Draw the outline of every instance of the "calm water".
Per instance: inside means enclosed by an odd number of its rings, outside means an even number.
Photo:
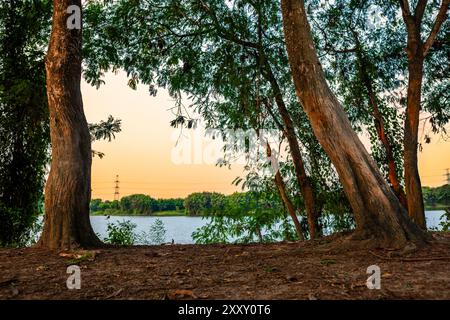
[[[114,223],[120,221],[128,220],[135,224],[136,224],[135,233],[148,232],[151,226],[157,218],[163,221],[166,232],[165,237],[166,237],[165,241],[169,242],[173,239],[175,243],[184,244],[189,244],[194,243],[192,239],[191,235],[196,229],[201,227],[207,223],[207,220],[200,217],[183,217],[185,216],[161,217],[147,216],[143,217],[137,216],[111,216],[108,220],[106,216],[91,216],[90,218],[92,226],[95,232],[99,234],[101,238],[106,237],[107,223]]]
[[[209,221],[200,217],[148,217],[126,216],[112,216],[108,219],[104,216],[91,216],[91,221],[94,231],[99,234],[103,239],[106,235],[106,230],[108,222],[114,223],[118,221],[129,220],[137,225],[135,232],[139,233],[143,231],[147,232],[156,219],[159,219],[163,221],[166,232],[166,242],[169,242],[173,239],[175,243],[184,244],[189,244],[194,243],[191,236],[196,229],[205,225]],[[440,218],[444,211],[426,211],[427,226],[430,228],[434,227],[439,228],[439,224]]]

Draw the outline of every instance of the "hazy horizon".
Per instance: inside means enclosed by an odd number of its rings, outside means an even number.
[[[117,75],[108,73],[105,77],[106,84],[102,85],[99,90],[83,81],[82,86],[84,106],[87,119],[90,123],[106,120],[109,114],[122,120],[122,131],[116,135],[116,139],[110,142],[104,141],[93,142],[92,149],[105,153],[104,159],[94,158],[92,168],[92,198],[100,198],[106,200],[112,200],[114,196],[114,182],[116,175],[119,175],[120,185],[120,196],[139,193],[150,195],[155,198],[171,198],[184,197],[193,192],[212,191],[228,194],[241,190],[240,186],[236,187],[230,183],[243,172],[243,164],[233,164],[231,168],[214,166],[210,155],[207,163],[198,157],[199,147],[192,135],[197,133],[185,130],[180,139],[180,129],[171,128],[169,123],[174,117],[169,109],[176,104],[164,89],[159,89],[156,98],[149,95],[147,86],[141,85],[135,91],[128,87],[125,73],[121,72]],[[437,186],[445,184],[445,169],[450,167],[450,141],[445,141],[432,134],[432,143],[423,145],[423,151],[419,153],[419,168],[423,186]],[[191,142],[192,153],[179,161],[173,161],[181,149],[185,150]],[[210,143],[202,148],[212,147]],[[196,130],[202,131],[201,127]]]

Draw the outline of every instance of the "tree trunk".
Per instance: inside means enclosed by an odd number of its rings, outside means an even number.
[[[270,84],[275,97],[275,101],[284,124],[283,129],[289,144],[290,152],[293,160],[297,182],[299,186],[302,197],[304,201],[307,217],[310,236],[310,239],[315,239],[321,235],[321,229],[318,220],[319,214],[313,189],[305,169],[293,123],[283,99],[281,90],[268,62],[264,55],[262,57],[262,63],[264,66],[264,75]]]
[[[39,245],[53,249],[68,249],[80,246],[85,247],[101,245],[101,242],[93,231],[89,219],[89,205],[91,194],[91,145],[90,136],[84,112],[80,87],[81,75],[81,59],[82,31],[75,29],[69,30],[66,25],[69,15],[66,11],[70,5],[78,5],[81,9],[81,0],[53,0],[54,7],[51,37],[46,61],[47,89],[50,117],[50,125],[52,148],[52,159],[51,168],[45,190],[45,215],[43,232],[39,241]]]
[[[420,28],[421,19],[418,17],[407,16],[406,20],[406,25],[408,33],[406,50],[408,59],[408,68],[409,76],[408,80],[407,101],[404,134],[404,163],[405,185],[408,203],[408,209],[409,217],[421,228],[426,229],[426,224],[421,183],[418,168],[418,161],[417,157],[418,147],[418,136],[419,120],[421,105],[421,96],[424,58],[423,53],[423,44],[421,39]]]
[[[256,234],[258,238],[260,243],[263,243],[264,241],[264,239],[260,228],[258,227],[256,227]]]
[[[404,133],[404,161],[405,183],[408,205],[408,210],[410,218],[421,228],[426,229],[426,224],[423,199],[420,176],[418,170],[418,136],[419,120],[421,105],[421,95],[423,71],[423,58],[414,58],[409,61],[408,65],[409,75],[407,97],[407,104]]]
[[[394,155],[390,141],[385,131],[384,126],[384,121],[382,116],[378,108],[375,95],[373,93],[369,93],[370,97],[369,96],[370,103],[372,106],[374,117],[375,127],[379,138],[385,150],[387,164],[388,166],[388,178],[393,190],[403,207],[407,210],[408,206],[407,198],[404,190],[400,182],[398,177]]]
[[[427,237],[407,216],[406,212],[382,176],[377,166],[353,130],[346,114],[335,96],[331,91],[325,79],[322,68],[318,59],[307,18],[303,0],[281,0],[284,30],[287,50],[298,98],[309,118],[315,135],[336,168],[345,192],[348,198],[355,217],[356,227],[354,238],[369,239],[376,245],[400,247],[411,241],[421,244],[426,242]]]
[[[407,210],[408,206],[407,197],[399,180],[393,150],[388,136],[386,135],[383,117],[379,109],[377,97],[373,87],[373,83],[371,78],[366,69],[368,64],[364,55],[358,38],[355,31],[354,35],[356,43],[356,54],[358,61],[362,82],[366,88],[370,106],[372,109],[372,113],[374,118],[374,122],[378,137],[382,144],[385,150],[386,159],[388,167],[388,178],[393,190],[403,207]]]
[[[281,198],[294,224],[296,231],[299,240],[304,240],[301,225],[296,214],[294,205],[293,205],[286,192],[285,184],[280,172],[280,170],[278,170],[275,175],[275,183],[279,192]],[[267,141],[267,157],[270,159],[272,155],[272,151],[270,146]]]
[[[407,44],[406,49],[408,60],[408,66],[409,76],[408,83],[406,115],[404,133],[404,164],[406,193],[408,202],[408,209],[410,218],[421,228],[426,229],[426,224],[421,183],[418,168],[417,154],[418,148],[418,136],[419,118],[421,106],[421,96],[424,60],[433,44],[446,18],[450,0],[442,0],[441,5],[426,40],[422,42],[422,23],[427,4],[426,0],[418,0],[413,13],[407,0],[400,0],[399,2],[407,32]]]

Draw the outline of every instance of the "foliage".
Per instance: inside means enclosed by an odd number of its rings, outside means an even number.
[[[166,240],[166,230],[164,224],[162,220],[157,218],[154,223],[150,226],[150,230],[147,232],[141,232],[138,236],[138,242],[141,244],[151,244],[158,245],[163,244]]]
[[[309,9],[313,27],[316,31],[315,35],[322,61],[326,67],[326,74],[329,81],[338,95],[351,121],[354,128],[357,132],[367,132],[370,140],[372,155],[387,178],[388,165],[386,159],[386,151],[377,133],[377,124],[372,104],[376,104],[382,120],[382,125],[394,156],[396,170],[401,182],[402,174],[402,143],[403,135],[401,130],[402,124],[401,114],[398,107],[403,104],[401,88],[406,86],[405,76],[406,64],[403,54],[403,50],[405,34],[401,24],[401,20],[397,21],[393,12],[394,8],[387,10],[373,1],[360,2],[342,0],[322,6],[318,1],[311,1]]]
[[[184,206],[187,214],[193,216],[198,215],[215,214],[219,214],[224,211],[224,202],[225,196],[222,194],[214,192],[203,192],[201,193],[193,193],[188,196],[184,201]]]
[[[110,244],[119,245],[125,245],[129,246],[134,244],[136,240],[136,234],[133,232],[137,225],[128,220],[123,220],[116,223],[108,223],[107,228],[107,236],[103,241]]]
[[[121,119],[115,119],[110,114],[106,122],[102,120],[98,123],[94,123],[88,125],[91,136],[91,141],[100,140],[108,140],[110,143],[115,137],[115,133],[119,133],[121,130]]]
[[[342,232],[351,230],[355,228],[355,222],[352,215],[348,201],[344,194],[343,189],[340,188],[335,190],[328,192],[326,196],[320,195],[325,199],[322,199],[323,207],[322,215],[320,218],[320,223],[323,228],[324,234],[330,234],[338,232]]]
[[[120,201],[108,201],[110,200],[103,201],[100,199],[92,199],[90,205],[90,211],[94,214],[107,214],[112,215],[116,214],[133,215],[151,215],[157,212],[183,210],[183,199],[178,198],[162,199],[155,199],[147,195],[139,194],[134,194],[128,196],[122,197]]]
[[[156,204],[157,210],[154,211],[158,212],[169,211],[174,211],[183,210],[184,208],[184,200],[181,198],[170,198],[168,199],[158,199],[156,200]]]
[[[42,213],[39,203],[43,198],[43,188],[47,164],[49,157],[48,148],[50,139],[48,117],[44,59],[47,43],[47,36],[50,27],[51,9],[51,1],[43,0],[34,0],[30,1],[1,1],[0,6],[0,246],[21,246],[29,243],[32,237],[38,215]]]
[[[229,132],[234,129],[247,130],[256,137],[260,129],[282,130],[278,124],[282,122],[278,112],[271,112],[275,104],[275,97],[281,95],[294,121],[309,175],[314,175],[312,180],[315,189],[327,188],[339,182],[336,174],[316,139],[297,99],[292,81],[283,39],[282,24],[278,1],[241,1],[235,5],[230,5],[224,1],[216,0],[206,2],[200,1],[120,1],[112,3],[93,2],[87,8],[85,18],[85,59],[86,66],[84,76],[92,85],[101,86],[103,74],[110,70],[124,69],[129,77],[129,86],[134,88],[138,82],[148,85],[153,96],[155,87],[165,87],[176,100],[175,110],[176,118],[170,125],[193,128],[191,113],[200,114],[207,127],[220,131],[218,135],[224,142],[224,156],[219,165],[230,166],[237,157],[243,154],[247,162],[246,169],[247,176],[238,179],[247,190],[255,191],[250,185],[264,184],[267,177],[271,175],[264,148],[244,142],[235,141]],[[300,198],[288,147],[283,144],[284,161],[283,166],[287,175],[287,187],[299,207],[304,207]],[[198,214],[196,201],[207,201],[199,196],[189,203],[188,214]],[[202,203],[202,207],[212,210],[209,204]],[[182,100],[187,100],[190,105],[184,105]],[[280,93],[274,91],[278,86]],[[187,99],[181,99],[183,93]]]
[[[155,199],[154,199],[149,196],[141,194],[137,194],[133,195],[127,196],[121,198],[120,203],[120,209],[126,212],[131,212],[135,214],[151,213],[151,212],[155,211],[156,203]]]
[[[155,244],[161,244],[165,242],[166,229],[165,229],[163,221],[159,219],[156,219],[150,229],[150,240]]]
[[[329,82],[339,97],[356,131],[368,134],[371,144],[371,154],[387,177],[386,151],[377,134],[375,114],[370,105],[372,97],[378,106],[383,122],[383,128],[392,148],[397,173],[401,182],[403,175],[403,130],[399,130],[403,125],[406,103],[406,92],[408,75],[407,56],[405,51],[407,35],[405,26],[400,11],[399,1],[394,0],[381,2],[372,0],[364,1],[340,0],[325,3],[319,0],[310,0],[308,4],[308,12],[322,64]],[[434,132],[443,131],[450,118],[450,105],[448,101],[450,64],[448,43],[449,23],[447,19],[425,61],[422,96],[423,109],[426,113],[422,120],[422,143],[430,143],[430,137],[425,123],[429,122]],[[429,32],[441,2],[435,1],[427,4],[422,23],[425,34]]]
[[[442,231],[446,231],[446,232],[450,231],[450,209],[446,209],[444,214],[441,217],[440,225],[442,229]]]
[[[306,170],[311,179],[323,216],[321,220],[325,227],[340,230],[352,228],[354,224],[336,172],[317,141],[295,93],[285,47],[279,1],[168,0],[116,1],[91,0],[87,2],[84,17],[84,77],[90,84],[100,87],[105,71],[124,69],[128,76],[128,85],[135,90],[139,82],[148,85],[150,95],[156,95],[158,86],[166,88],[175,100],[175,118],[170,124],[175,127],[195,128],[194,114],[202,117],[207,127],[218,130],[225,145],[219,165],[230,166],[238,156],[245,155],[247,175],[234,181],[250,192],[226,197],[216,193],[196,193],[185,200],[187,214],[193,215],[208,214],[215,220],[210,226],[211,237],[222,239],[231,234],[242,241],[265,240],[262,229],[277,225],[283,225],[284,238],[289,239],[291,226],[276,190],[268,161],[258,147],[251,147],[247,138],[243,143],[234,140],[228,131],[236,129],[248,130],[256,136],[263,129],[274,129],[280,137],[280,168],[289,194],[300,214],[304,216],[304,206],[295,177],[294,166],[284,139],[280,115],[272,110],[278,97],[285,103],[294,124]],[[49,0],[5,1],[0,4],[0,204],[1,233],[0,245],[15,245],[26,242],[40,208],[46,166],[49,160],[49,141],[45,86],[44,56],[49,33],[51,4]],[[383,172],[387,174],[386,153],[377,135],[377,130],[369,104],[370,96],[367,81],[371,83],[373,94],[378,104],[393,151],[397,172],[402,175],[402,127],[406,84],[405,27],[399,14],[398,1],[308,0],[308,15],[327,78],[337,93],[355,129],[369,136],[372,154]],[[425,61],[423,105],[434,132],[442,130],[450,118],[448,44],[448,19]],[[183,199],[157,200],[145,195],[132,195],[117,201],[92,200],[91,212],[139,214],[146,215],[162,211],[183,209]],[[92,139],[113,139],[120,130],[120,121],[110,116],[106,121],[89,125]],[[435,1],[428,5],[424,18],[424,32],[429,30],[439,2]],[[426,201],[435,204],[446,201],[441,194],[429,191],[425,195]],[[104,156],[101,152],[93,151],[94,155]],[[375,24],[373,17],[381,17]]]
[[[429,187],[424,187],[422,188],[425,206],[433,208],[434,207],[450,207],[450,185],[448,184],[447,184],[442,186],[433,188]]]
[[[225,197],[222,211],[212,211],[207,217],[209,220],[207,224],[193,233],[192,236],[196,243],[225,243],[234,242],[238,243],[261,242],[270,242],[282,240],[292,240],[296,239],[295,230],[291,221],[287,217],[279,198],[270,191],[265,193],[261,192],[255,192],[235,193]]]
[[[213,211],[205,217],[209,222],[192,234],[195,243],[228,243],[271,242],[284,240],[289,241],[297,240],[297,235],[291,219],[287,214],[273,184],[271,179],[259,184],[259,190],[232,194],[224,198],[223,210]],[[323,213],[320,220],[326,234],[354,229],[354,220],[342,190],[338,190],[327,195],[323,205]],[[299,218],[304,236],[308,237],[308,230],[304,211]]]
[[[135,232],[137,225],[128,220],[117,221],[116,223],[110,222],[107,225],[107,237],[103,240],[107,243],[117,245],[121,245],[128,246],[138,244],[151,245],[149,244],[158,245],[163,244],[166,240],[166,230],[163,221],[160,219],[156,219],[154,223],[150,227],[148,232],[143,231],[139,233]]]
[[[13,1],[1,1],[0,6],[0,230],[0,246],[22,246],[34,241],[35,231],[39,228],[38,217],[43,214],[43,193],[46,173],[50,160],[50,143],[49,122],[44,61],[50,33],[52,10],[52,0],[15,0]],[[91,125],[91,135],[97,139],[114,137],[114,133],[120,131],[120,121],[110,117],[107,122]],[[103,156],[102,152],[93,152],[98,155]]]

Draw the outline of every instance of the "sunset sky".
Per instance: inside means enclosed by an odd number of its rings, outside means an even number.
[[[169,123],[173,118],[170,108],[174,106],[174,102],[162,88],[155,97],[150,96],[146,86],[141,86],[135,91],[128,87],[125,74],[119,73],[118,75],[108,74],[105,79],[106,83],[98,90],[83,81],[82,88],[85,111],[89,123],[106,120],[109,114],[122,120],[122,130],[112,142],[101,141],[93,143],[93,149],[105,153],[105,157],[101,159],[95,157],[93,161],[92,176],[93,198],[113,199],[115,175],[119,175],[121,196],[137,193],[148,194],[156,198],[183,197],[195,191],[215,191],[228,194],[241,189],[231,185],[232,180],[243,173],[243,165],[235,164],[231,169],[216,167],[213,160],[220,156],[220,152],[214,152],[214,143],[201,138],[203,134],[201,127],[197,132],[185,131],[180,137],[180,130],[171,128]],[[450,168],[450,141],[446,141],[434,135],[431,144],[426,144],[420,156],[419,164],[423,185],[435,186],[442,185],[445,180],[444,174],[446,168]]]

